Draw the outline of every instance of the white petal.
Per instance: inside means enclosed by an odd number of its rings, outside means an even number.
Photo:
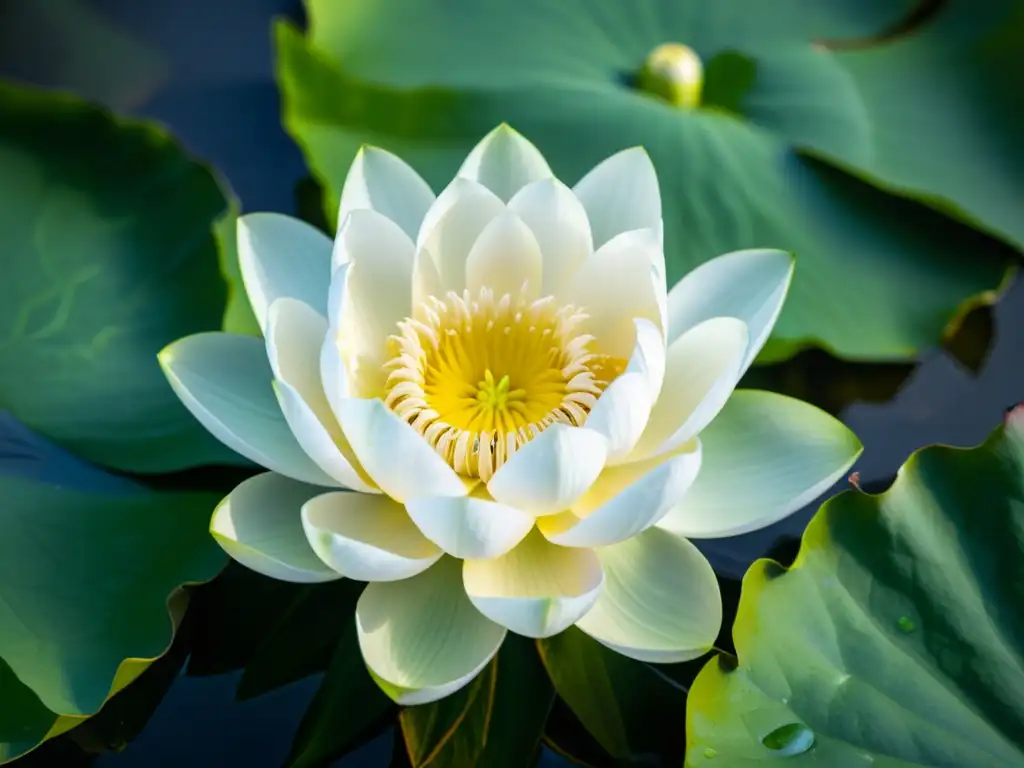
[[[275,388],[279,403],[290,428],[299,444],[321,469],[345,487],[368,493],[380,492],[363,480],[354,466],[352,453],[328,402],[320,374],[320,355],[327,332],[327,321],[308,306],[294,299],[284,298],[276,301],[270,307],[266,332],[267,352],[276,379]]]
[[[300,509],[309,499],[324,492],[322,488],[303,484],[270,472],[249,478],[236,487],[216,508],[211,519],[210,530],[218,544],[234,559],[248,568],[275,579],[303,583],[317,583],[341,578],[336,572],[325,565],[312,551],[303,532]]]
[[[433,449],[419,433],[393,413],[378,399],[349,398],[340,403],[339,416],[343,430],[358,460],[368,475],[392,498],[403,503],[410,499],[437,496],[463,496],[468,492],[460,477]]]
[[[637,230],[620,234],[600,248],[590,257],[572,280],[564,295],[567,302],[582,307],[589,316],[580,331],[594,335],[602,352],[627,360],[632,353],[635,339],[634,320],[641,317],[650,320],[659,328],[664,328],[661,305],[659,279],[652,264],[652,254],[661,248],[656,231],[651,230]]]
[[[660,330],[648,320],[636,319],[635,324],[636,339],[632,355],[625,371],[614,380],[599,397],[587,418],[585,426],[598,432],[609,440],[608,464],[614,464],[627,457],[632,451],[644,430],[661,387],[665,368],[665,344]]]
[[[567,508],[585,493],[597,478],[604,466],[607,453],[607,439],[595,431],[556,423],[514,453],[489,481],[487,487],[493,497],[501,503],[522,509],[535,515],[554,514]]]
[[[538,519],[538,525],[548,540],[562,546],[594,548],[617,543],[644,531],[659,521],[682,499],[697,477],[701,466],[702,454],[700,441],[695,439],[679,450],[643,461],[607,468],[587,494],[567,513]]]
[[[612,650],[638,660],[653,663],[675,663],[697,658],[710,650],[718,635],[722,622],[722,604],[717,580],[707,560],[690,542],[654,527],[626,541],[596,551],[606,575],[606,585],[595,605],[577,624],[579,628]]]
[[[418,307],[424,302],[426,298],[432,296],[441,297],[444,291],[434,257],[425,248],[421,248],[416,251],[413,264],[412,285],[412,307]]]
[[[496,195],[485,187],[469,179],[457,177],[441,194],[426,215],[417,240],[417,248],[425,248],[434,258],[441,284],[446,291],[462,292],[465,287],[466,260],[472,247],[487,224],[505,210],[505,205]]]
[[[656,173],[648,154],[639,146],[616,153],[592,169],[573,189],[587,211],[596,249],[621,233],[646,227],[659,231],[662,216],[660,192]]]
[[[560,295],[593,251],[593,243],[587,213],[573,192],[558,179],[550,177],[534,182],[520,189],[508,203],[508,208],[520,216],[534,234],[542,252],[543,268],[541,295]]]
[[[337,482],[318,467],[299,445],[286,422],[272,388],[273,377],[263,340],[252,336],[213,332],[196,334],[176,341],[160,352],[159,361],[174,391],[192,414],[213,436],[238,453],[264,467],[297,480],[324,486],[338,486]]]
[[[536,638],[550,637],[564,630],[576,622],[593,606],[599,595],[604,579],[598,559],[592,551],[559,547],[548,542],[535,530],[511,551],[495,559],[483,560],[466,560],[462,569],[466,592],[475,607],[487,617],[518,634]]]
[[[466,263],[466,285],[474,295],[482,288],[490,288],[499,297],[506,293],[516,296],[527,285],[530,295],[532,299],[539,295],[542,270],[542,259],[540,247],[532,232],[518,216],[510,211],[505,211],[490,221],[483,230],[469,253]]]
[[[343,576],[362,581],[393,581],[410,577],[424,571],[440,559],[442,551],[420,533],[402,506],[388,497],[349,492],[334,492],[317,496],[303,505],[301,516],[302,526],[312,549],[323,562]]]
[[[704,465],[695,483],[682,501],[659,522],[658,526],[694,538],[719,538],[754,531],[776,522],[814,500],[846,473],[860,455],[862,447],[856,436],[835,418],[807,403],[778,394],[753,390],[740,390],[735,392],[723,410],[701,436],[704,447]]]
[[[439,497],[414,499],[407,502],[406,508],[411,519],[424,535],[449,554],[459,558],[492,558],[507,552],[524,538],[534,525],[533,516],[519,509],[498,503],[480,493],[462,497]]]
[[[700,323],[713,317],[730,316],[739,318],[747,324],[750,334],[749,347],[740,370],[741,377],[765,344],[781,311],[793,274],[794,260],[791,254],[776,250],[744,250],[723,255],[703,264],[688,274],[674,286],[668,297],[669,343]]]
[[[458,175],[475,181],[485,186],[506,202],[523,187],[532,182],[552,175],[550,167],[538,149],[520,134],[508,126],[503,124],[492,131],[479,142],[466,159],[460,169]]]
[[[356,611],[357,636],[364,660],[380,687],[397,703],[408,706],[427,703],[443,698],[468,684],[496,654],[507,631],[483,616],[471,604],[462,587],[460,561],[445,557],[425,572],[403,581],[369,583],[359,600]]]
[[[413,258],[414,248],[412,241],[392,222],[374,211],[354,210],[337,236],[336,250],[345,254],[348,267],[341,308],[341,319],[338,331],[345,346],[367,366],[381,366],[387,359],[387,338],[397,332],[397,323],[411,315]]]
[[[747,328],[742,321],[731,317],[720,317],[705,321],[676,340],[668,349],[664,382],[661,394],[652,411],[648,425],[630,459],[635,460],[672,450],[698,435],[717,415],[735,388],[748,342]]]
[[[237,222],[237,240],[239,264],[244,285],[255,316],[261,328],[265,329],[267,311],[274,300],[284,297],[294,298],[308,304],[320,313],[326,315],[327,287],[330,277],[331,239],[314,227],[298,219],[277,213],[255,213],[241,216]]]
[[[364,146],[358,152],[350,168],[342,191],[337,225],[342,226],[350,213],[356,210],[371,209],[387,217],[403,229],[410,238],[414,238],[425,215],[435,197],[429,186],[415,171],[396,155],[379,148]]]

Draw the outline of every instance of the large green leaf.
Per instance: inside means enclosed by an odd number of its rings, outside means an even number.
[[[794,565],[788,571],[770,560],[757,561],[745,576],[734,636],[740,666],[721,656],[705,665],[690,691],[688,715],[688,766],[757,766],[788,755],[788,765],[905,767],[914,766],[1000,768],[1024,765],[1024,486],[1024,408],[1018,407],[982,446],[969,450],[940,447],[925,448],[907,460],[890,490],[876,496],[850,490],[826,502],[809,525]]]
[[[806,344],[818,343],[849,359],[901,359],[937,342],[972,299],[989,301],[1015,251],[914,201],[891,196],[798,151],[803,148],[842,158],[871,154],[874,130],[854,80],[834,53],[811,42],[817,33],[868,32],[908,5],[870,2],[858,8],[815,9],[805,0],[589,0],[453,3],[436,0],[309,0],[310,28],[307,38],[282,23],[278,29],[278,76],[284,100],[284,121],[327,191],[328,212],[334,212],[350,161],[361,142],[375,143],[405,156],[437,188],[446,182],[474,141],[504,120],[536,142],[560,177],[571,184],[607,155],[636,143],[647,147],[659,173],[665,205],[666,246],[670,281],[717,254],[744,247],[776,247],[796,252],[799,263],[790,295],[764,359],[784,358]],[[690,44],[707,63],[705,109],[683,110],[634,90],[628,83],[652,48],[671,39]],[[933,163],[970,163],[970,158],[948,152]]]
[[[529,768],[534,765],[545,723],[554,698],[554,692],[532,642],[525,638],[510,634],[506,638],[498,655],[466,688],[438,702],[404,709],[400,718],[406,750],[413,768],[459,768],[476,765],[498,768]]]
[[[872,128],[872,142],[863,147],[811,140],[807,143],[855,171],[902,194],[925,198],[932,204],[1024,247],[1024,218],[1020,214],[1024,193],[1024,146],[1018,138],[1024,133],[1024,81],[1019,74],[1024,68],[1024,0],[949,0],[931,4],[934,9],[912,33],[878,46],[837,51],[834,57],[849,76],[859,97],[860,106]],[[860,0],[840,1],[853,13]]]
[[[12,759],[36,745],[40,740],[68,729],[98,710],[110,696],[124,688],[168,648],[187,601],[181,585],[212,579],[226,559],[207,532],[209,515],[218,497],[207,494],[154,492],[84,464],[5,417],[0,422],[0,508],[3,523],[0,556],[0,762]]]
[[[209,170],[191,161],[163,132],[152,126],[116,120],[103,110],[71,97],[0,84],[0,261],[0,407],[89,460],[132,472],[159,472],[212,463],[238,462],[242,459],[215,440],[191,417],[167,384],[156,360],[157,351],[180,336],[221,327],[226,288],[218,272],[217,246],[211,228],[225,208],[225,200]]]

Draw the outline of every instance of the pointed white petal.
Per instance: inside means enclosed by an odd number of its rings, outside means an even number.
[[[731,317],[721,317],[705,321],[676,340],[668,349],[664,382],[660,396],[653,409],[646,429],[630,458],[636,460],[672,450],[697,436],[717,415],[734,389],[747,346],[748,338],[746,326],[742,321]]]
[[[429,186],[415,171],[396,155],[376,147],[364,146],[357,154],[350,168],[342,190],[338,218],[338,227],[342,226],[351,211],[367,209],[376,211],[394,222],[405,231],[410,238],[414,238],[425,215],[435,197]]]
[[[378,684],[397,703],[407,706],[427,703],[443,698],[468,684],[496,654],[507,631],[481,615],[469,601],[462,586],[460,561],[445,557],[425,572],[402,581],[369,583],[359,600],[356,611],[357,636],[364,660]]]
[[[531,299],[539,295],[542,270],[542,258],[539,244],[531,231],[519,217],[510,211],[504,211],[488,223],[471,249],[466,261],[466,285],[474,296],[482,287],[491,288],[498,297],[506,293],[516,296],[527,285]]]
[[[466,560],[462,569],[466,592],[472,602],[485,616],[518,634],[536,638],[549,637],[562,631],[576,622],[593,606],[599,595],[604,579],[598,558],[589,550],[558,547],[548,542],[535,530],[511,551],[497,558],[486,560]]]
[[[505,553],[518,544],[533,527],[534,517],[526,512],[491,500],[486,494],[476,493],[463,497],[440,497],[413,499],[405,503],[409,516],[423,534],[449,554],[459,558],[493,558]]]
[[[543,264],[541,295],[560,295],[594,250],[589,221],[585,209],[571,190],[556,178],[550,177],[534,182],[520,189],[508,203],[508,208],[519,216],[533,232],[541,249]]]
[[[742,377],[765,344],[780,313],[793,275],[794,260],[791,254],[776,250],[745,250],[722,255],[703,264],[688,274],[673,287],[668,297],[669,343],[700,323],[710,318],[725,316],[737,317],[746,323],[750,332],[749,348],[739,371]]]
[[[595,245],[597,249],[620,233],[647,227],[659,232],[662,215],[660,192],[656,173],[648,154],[641,147],[634,147],[620,152],[608,158],[591,170],[573,189],[588,213]]]
[[[393,581],[408,578],[424,571],[440,559],[442,551],[420,533],[402,506],[388,497],[349,492],[334,492],[320,495],[310,500],[302,507],[301,523],[312,549],[323,562],[343,576],[362,581]]]
[[[488,223],[505,210],[505,205],[496,195],[485,187],[467,178],[457,177],[441,194],[426,215],[417,240],[417,248],[423,248],[433,256],[442,287],[446,291],[462,292],[465,288],[466,261],[470,251],[479,236]]]
[[[316,228],[298,219],[275,213],[255,213],[241,216],[237,223],[237,240],[239,264],[243,282],[255,316],[261,328],[265,329],[267,313],[270,305],[278,298],[288,297],[300,300],[326,316],[327,287],[330,277],[331,239]]]
[[[647,319],[634,320],[636,339],[632,355],[625,371],[614,380],[598,398],[585,423],[586,428],[595,430],[607,438],[609,446],[608,463],[613,464],[625,459],[632,451],[644,430],[661,387],[665,368],[665,344],[660,330]]]
[[[701,437],[704,447],[704,463],[699,476],[685,497],[658,523],[659,527],[693,538],[716,538],[738,535],[759,529],[778,521],[814,500],[846,473],[860,455],[862,447],[857,437],[838,420],[807,403],[778,394],[753,390],[738,390]]]
[[[292,432],[302,448],[320,468],[344,487],[368,493],[380,492],[365,481],[353,464],[354,458],[328,402],[320,374],[320,355],[327,332],[327,321],[308,306],[294,299],[284,298],[276,300],[270,308],[266,332],[267,352],[276,379],[275,389],[281,409]]]
[[[628,360],[633,350],[635,337],[634,320],[639,317],[649,320],[660,329],[664,327],[658,275],[652,264],[653,253],[661,249],[657,234],[652,230],[635,230],[618,235],[595,252],[573,278],[564,295],[566,302],[582,307],[589,316],[580,331],[594,335],[601,351]]]
[[[342,428],[358,460],[366,472],[384,492],[397,501],[405,502],[410,499],[438,496],[462,496],[467,494],[466,487],[458,475],[433,449],[419,433],[393,413],[378,399],[350,398],[342,401],[339,412]]]
[[[695,439],[676,451],[643,461],[607,468],[588,492],[571,510],[558,515],[538,519],[538,526],[549,541],[562,546],[591,548],[611,545],[629,538],[649,528],[660,520],[683,498],[698,476],[702,458],[700,441]]]
[[[458,176],[471,179],[485,186],[501,199],[506,202],[523,187],[530,183],[552,175],[550,167],[538,149],[518,132],[503,124],[484,137],[470,153],[459,170]]]
[[[635,659],[652,663],[675,663],[697,658],[710,650],[718,635],[722,622],[722,607],[719,587],[712,569],[702,554],[689,541],[654,527],[626,541],[596,551],[606,575],[606,585],[595,605],[577,624],[579,628],[612,650]]]
[[[252,336],[211,332],[196,334],[176,341],[160,352],[159,361],[174,391],[192,414],[211,434],[233,450],[264,467],[297,480],[330,487],[339,483],[319,468],[300,446],[285,420],[272,388],[273,376],[263,340]]]
[[[486,488],[498,502],[538,515],[554,514],[568,508],[594,483],[604,466],[607,453],[607,439],[595,431],[556,423],[514,453],[489,481]]]
[[[312,551],[303,532],[300,509],[309,499],[324,492],[321,488],[300,483],[270,472],[249,478],[234,489],[216,508],[211,519],[210,530],[218,544],[234,559],[248,568],[275,579],[303,583],[323,582],[341,578],[336,572],[325,565]]]

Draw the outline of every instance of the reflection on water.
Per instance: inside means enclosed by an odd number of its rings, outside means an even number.
[[[274,14],[301,15],[300,0],[179,0],[174,3],[141,3],[133,0],[30,0],[30,4],[0,3],[0,74],[29,79],[46,86],[72,88],[87,96],[165,123],[198,155],[222,170],[248,210],[296,210],[295,188],[306,174],[299,151],[279,126],[277,92],[272,79],[269,21]],[[943,351],[928,352],[909,376],[897,366],[877,366],[869,380],[837,379],[835,369],[815,358],[790,377],[786,389],[813,400],[804,390],[819,390],[819,405],[835,410],[862,439],[866,450],[856,468],[864,486],[889,479],[911,451],[934,442],[965,446],[979,443],[1001,419],[1004,408],[1024,398],[1024,284],[1016,283],[994,311],[995,343],[976,374]],[[179,678],[147,726],[126,752],[104,754],[91,763],[102,768],[209,768],[226,765],[277,768],[287,753],[294,729],[319,682],[318,676],[239,704],[233,700],[237,673],[216,676]],[[703,546],[720,572],[736,577],[781,536],[798,535],[815,509],[810,507],[769,529]],[[388,765],[394,740],[390,730],[337,764],[352,768]],[[903,384],[891,402],[842,405],[852,399],[879,399]],[[61,41],[55,58],[50,47],[27,43],[47,38]],[[550,768],[566,763],[547,751],[540,765]],[[74,37],[64,23],[70,18],[90,35]]]

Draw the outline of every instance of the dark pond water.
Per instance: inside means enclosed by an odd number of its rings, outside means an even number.
[[[112,0],[0,0],[0,76],[74,90],[122,111],[157,119],[171,128],[195,154],[211,162],[225,174],[248,210],[295,211],[295,185],[307,175],[299,152],[279,126],[277,91],[272,77],[269,23],[274,14],[302,18],[299,0],[177,0],[167,3]],[[912,450],[934,442],[965,446],[977,444],[999,421],[1005,407],[1024,398],[1024,284],[1017,283],[994,310],[994,340],[980,369],[974,373],[943,350],[926,353],[895,396],[885,403],[852,403],[839,414],[866,444],[858,467],[862,484],[885,484]],[[92,762],[100,768],[210,768],[227,765],[277,768],[287,753],[294,730],[320,680],[312,678],[244,703],[234,702],[235,675],[178,678],[144,730],[124,752],[102,755]],[[809,507],[772,528],[707,548],[719,572],[737,577],[782,534],[798,535],[814,510]],[[392,747],[390,731],[335,765],[347,768],[388,765]],[[550,768],[566,763],[547,752],[540,765]]]

